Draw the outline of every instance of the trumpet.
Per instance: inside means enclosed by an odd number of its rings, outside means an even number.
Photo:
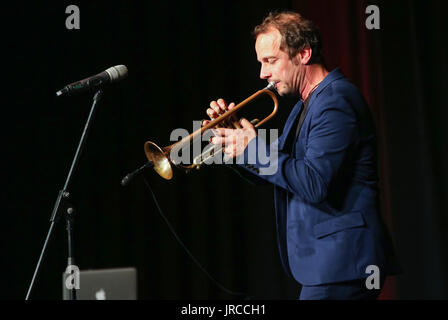
[[[257,119],[250,121],[257,128],[267,122],[277,113],[278,107],[278,100],[275,94],[272,90],[275,88],[275,82],[270,82],[268,86],[256,92],[244,100],[234,107],[210,122],[206,125],[197,130],[173,144],[162,148],[151,141],[146,141],[144,145],[144,151],[148,161],[152,163],[155,171],[164,179],[169,180],[173,178],[173,165],[179,168],[183,169],[187,172],[193,169],[199,169],[204,162],[222,149],[216,150],[213,144],[208,145],[201,154],[195,157],[191,165],[184,165],[176,163],[170,158],[170,154],[173,149],[178,150],[182,149],[185,145],[190,144],[196,136],[201,135],[208,129],[219,127],[234,128],[240,128],[239,121],[231,121],[231,117],[238,111],[249,103],[262,95],[266,94],[272,99],[274,104],[273,111],[265,118],[261,122]]]

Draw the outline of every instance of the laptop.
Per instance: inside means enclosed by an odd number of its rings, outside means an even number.
[[[103,269],[91,270],[83,270],[79,271],[79,289],[76,290],[76,300],[137,300],[137,272],[135,268],[131,267],[128,268]],[[67,287],[66,280],[69,275],[64,272],[63,275],[63,300],[70,300],[70,291]],[[72,282],[74,285],[75,281]]]

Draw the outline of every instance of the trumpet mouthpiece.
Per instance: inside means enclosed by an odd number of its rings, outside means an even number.
[[[269,82],[268,87],[267,85],[266,89],[271,90],[275,89],[275,83],[276,85],[275,81],[271,81],[273,82]]]

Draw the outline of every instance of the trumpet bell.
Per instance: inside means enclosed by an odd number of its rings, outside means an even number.
[[[144,151],[148,160],[152,162],[154,166],[154,170],[162,177],[167,180],[173,179],[173,172],[172,167],[169,159],[164,150],[154,143],[150,141],[146,141],[144,145]]]

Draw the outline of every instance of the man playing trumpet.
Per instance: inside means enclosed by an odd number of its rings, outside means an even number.
[[[278,244],[282,263],[286,272],[302,285],[300,299],[377,299],[386,276],[397,273],[399,269],[387,231],[382,222],[379,212],[375,129],[369,109],[359,90],[347,80],[340,70],[327,71],[323,63],[321,53],[321,38],[318,30],[312,22],[293,12],[272,13],[254,30],[257,59],[261,63],[260,78],[275,83],[275,89],[280,96],[297,95],[299,100],[293,108],[278,140],[269,145],[259,137],[253,125],[245,119],[240,120],[241,128],[237,129],[216,128],[212,143],[224,146],[223,151],[227,157],[242,159],[241,170],[274,185],[274,198],[276,211]],[[261,145],[265,146],[269,153],[276,149],[276,171],[267,175],[257,155],[257,148]],[[206,114],[213,119],[234,107],[234,103],[227,105],[223,98],[211,102]],[[371,270],[378,272],[379,282],[372,288],[367,281]],[[210,122],[204,119],[203,126]]]

